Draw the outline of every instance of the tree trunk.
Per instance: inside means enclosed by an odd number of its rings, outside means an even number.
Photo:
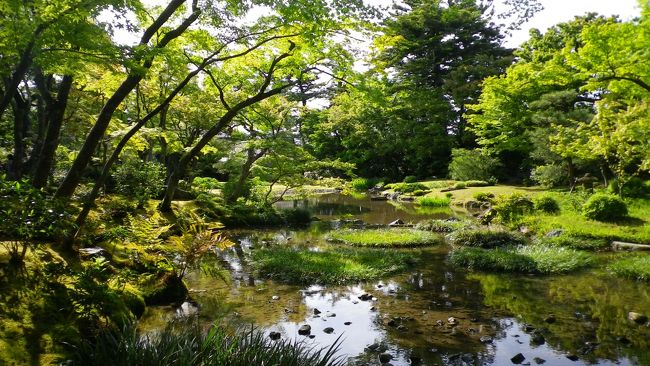
[[[144,60],[137,71],[132,71],[105,104],[100,113],[93,127],[87,136],[81,149],[66,176],[56,192],[55,197],[69,199],[73,194],[80,181],[83,172],[89,163],[112,118],[113,114],[122,102],[135,87],[145,77],[145,71],[149,69],[153,63],[154,55],[149,55]],[[139,45],[146,45],[174,13],[186,0],[172,0],[158,17],[145,31]],[[180,26],[166,33],[162,40],[155,47],[162,49],[172,40],[180,36],[198,17],[201,12],[194,8],[194,13],[187,18]]]
[[[46,109],[48,117],[47,130],[40,154],[36,164],[32,183],[34,187],[41,188],[46,186],[47,180],[50,175],[54,161],[56,149],[58,149],[60,133],[63,122],[69,95],[72,85],[72,76],[65,74],[59,86],[56,99],[50,97],[45,98],[47,105]]]
[[[24,139],[25,135],[25,127],[29,122],[29,109],[30,105],[28,101],[23,98],[20,94],[15,94],[14,96],[15,103],[13,103],[14,111],[14,134],[13,132],[14,144],[13,159],[9,173],[9,179],[16,180],[21,180],[23,173],[25,150],[25,143]]]
[[[243,191],[246,181],[250,175],[252,167],[254,163],[265,155],[268,149],[263,149],[259,152],[255,153],[254,149],[250,148],[247,151],[247,160],[243,165],[239,175],[235,186],[230,194],[226,197],[226,201],[229,203],[235,202],[239,198],[243,196]]]
[[[32,143],[32,149],[27,164],[27,168],[31,176],[33,176],[35,171],[40,152],[41,152],[47,129],[47,116],[45,108],[45,102],[41,96],[37,95],[36,98],[36,116],[37,122],[36,131]]]

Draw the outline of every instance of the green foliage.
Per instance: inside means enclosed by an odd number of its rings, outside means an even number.
[[[552,196],[546,194],[542,194],[534,197],[533,201],[535,210],[551,214],[556,214],[560,212],[560,207],[558,201]]]
[[[336,284],[351,283],[376,279],[405,270],[416,261],[415,253],[404,253],[392,250],[338,248],[334,250],[308,251],[282,247],[273,247],[253,251],[254,265],[260,275],[284,282],[299,284]]]
[[[404,183],[416,183],[418,180],[417,176],[412,176],[406,176],[403,180]]]
[[[491,249],[471,248],[462,248],[454,250],[450,256],[450,261],[455,265],[477,270],[523,273],[535,273],[548,274],[569,272],[589,266],[593,262],[593,258],[590,254],[570,249],[539,246],[521,246],[515,247]]]
[[[455,245],[471,247],[488,248],[497,248],[502,247],[523,245],[527,243],[527,239],[520,234],[515,232],[501,230],[479,229],[468,229],[458,231],[452,234],[450,238]]]
[[[618,179],[612,179],[609,183],[608,188],[608,192],[619,195],[623,197],[637,198],[641,198],[650,196],[650,181],[645,181],[637,177],[633,177],[626,182],[622,188]]]
[[[458,230],[466,229],[471,224],[467,221],[453,220],[443,220],[435,219],[433,220],[423,221],[418,223],[415,227],[415,229],[420,230],[437,232],[442,233],[449,233]]]
[[[457,190],[461,189],[465,189],[467,186],[465,182],[458,182],[453,185],[453,189]]]
[[[548,188],[560,186],[566,183],[567,178],[567,174],[565,168],[559,165],[555,164],[544,165],[535,167],[531,173],[531,179],[538,184],[544,187]]]
[[[650,281],[650,256],[641,254],[619,259],[609,265],[608,269],[618,276],[639,280],[644,281]]]
[[[216,179],[211,177],[195,177],[192,182],[192,189],[198,192],[203,193],[209,193],[209,191],[214,190],[223,189],[224,184]]]
[[[472,194],[472,197],[476,200],[482,202],[493,202],[495,196],[492,192],[487,192],[477,191]]]
[[[412,247],[434,245],[440,244],[442,240],[440,236],[426,231],[413,230],[409,229],[379,229],[375,230],[337,230],[333,231],[328,234],[328,240],[345,243],[345,244],[364,247]]]
[[[126,325],[118,331],[108,329],[101,332],[94,339],[87,339],[75,345],[71,360],[71,365],[95,365],[99,366],[122,365],[199,365],[222,366],[269,365],[322,366],[343,366],[343,360],[335,355],[339,346],[338,340],[328,348],[315,349],[305,343],[288,340],[272,340],[262,332],[257,330],[242,330],[234,332],[220,325],[212,325],[207,331],[197,321],[172,322],[158,334],[146,336],[140,335],[135,324]]]
[[[481,180],[469,180],[464,182],[466,187],[483,187],[493,185],[495,184],[490,182],[494,179],[490,178],[489,181]]]
[[[451,203],[451,199],[448,197],[429,196],[427,197],[421,197],[416,201],[420,206],[427,207],[448,207]]]
[[[496,198],[494,209],[496,210],[498,219],[502,222],[507,223],[514,222],[522,216],[533,211],[534,207],[534,203],[527,197],[519,193],[513,193],[508,195],[502,195]]]
[[[118,191],[126,196],[135,198],[137,202],[138,207],[143,207],[146,202],[150,199],[160,196],[163,192],[165,175],[163,166],[157,162],[149,161],[145,162],[134,159],[126,159],[116,170],[114,175]]]
[[[392,183],[385,186],[386,189],[392,189],[397,192],[404,193],[413,193],[417,191],[427,191],[429,190],[427,186],[421,183]]]
[[[377,185],[382,183],[383,182],[379,179],[375,178],[356,178],[352,180],[351,185],[354,190],[358,192],[362,192],[374,187]]]
[[[62,202],[48,198],[44,190],[34,188],[27,182],[7,181],[0,175],[0,240],[9,252],[12,263],[19,264],[23,262],[28,249],[34,250],[39,246],[41,241],[53,241],[58,240],[73,229],[74,225],[71,213]]]
[[[550,238],[544,237],[540,238],[540,243],[546,246],[553,247],[561,247],[574,249],[578,250],[599,251],[607,250],[611,249],[610,242],[609,240],[601,238],[594,238],[566,235],[562,235]]]
[[[625,219],[628,215],[628,211],[627,206],[623,200],[619,197],[614,195],[602,193],[596,193],[587,200],[582,207],[582,214],[587,218],[592,220],[608,222],[609,221],[615,221]]]
[[[449,174],[452,179],[463,181],[469,181],[473,180],[484,181],[490,181],[496,174],[496,170],[501,164],[499,159],[486,154],[480,150],[454,149],[452,152],[452,159],[449,165]]]

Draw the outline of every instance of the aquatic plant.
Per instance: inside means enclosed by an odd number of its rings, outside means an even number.
[[[230,332],[226,327],[214,324],[205,332],[198,321],[173,322],[158,334],[140,335],[135,324],[128,325],[119,331],[105,330],[93,339],[83,341],[74,348],[69,363],[73,365],[117,366],[144,365],[233,366],[248,366],[252,365],[267,366],[275,365],[292,366],[336,366],[343,365],[344,359],[336,354],[340,344],[338,338],[331,346],[319,349],[300,341],[280,340],[272,340],[256,329]]]
[[[369,247],[410,247],[434,245],[441,243],[443,239],[438,235],[427,231],[408,229],[379,229],[377,230],[336,230],[329,233],[328,240],[356,246]]]
[[[387,250],[340,248],[335,251],[311,251],[282,247],[273,247],[253,251],[254,266],[258,273],[262,276],[289,283],[304,284],[338,284],[370,280],[379,278],[402,271],[416,262],[416,254]]]

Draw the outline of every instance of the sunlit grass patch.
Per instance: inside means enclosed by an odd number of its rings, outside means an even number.
[[[340,248],[335,251],[309,251],[283,247],[275,247],[256,250],[253,254],[254,265],[259,274],[265,277],[284,282],[300,284],[338,284],[371,280],[379,278],[402,271],[417,262],[415,253],[383,250]]]
[[[561,235],[553,238],[543,237],[539,240],[542,244],[553,247],[560,247],[593,251],[600,251],[610,249],[611,245],[608,240],[600,238],[594,238],[580,237],[565,235]]]
[[[466,267],[470,269],[503,272],[532,273],[551,274],[569,272],[589,266],[595,258],[591,254],[571,249],[542,246],[522,246],[516,247],[491,249],[473,248],[464,247],[454,250],[450,256],[450,261],[457,266]]]
[[[618,276],[646,281],[650,281],[650,255],[642,254],[620,259],[612,263],[608,267],[608,269]]]
[[[340,230],[332,231],[328,236],[328,240],[345,243],[345,244],[364,247],[412,247],[434,245],[441,243],[442,239],[439,235],[427,231],[407,229],[380,229],[378,230]]]
[[[428,196],[426,197],[421,197],[417,199],[416,203],[424,207],[445,207],[449,206],[451,202],[451,198],[449,197],[432,196]]]
[[[527,240],[524,236],[516,232],[502,230],[482,229],[468,229],[458,231],[452,234],[450,238],[455,245],[485,248],[493,248],[511,246],[516,246],[525,244]]]

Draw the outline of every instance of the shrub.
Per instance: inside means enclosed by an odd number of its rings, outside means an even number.
[[[619,179],[615,179],[611,180],[608,186],[608,191],[613,194],[620,194],[624,197],[637,198],[642,198],[650,195],[650,182],[646,182],[641,179],[637,177],[632,177],[629,181],[625,183],[621,190]]]
[[[159,163],[151,161],[145,162],[135,159],[126,159],[116,170],[114,175],[118,191],[126,196],[135,198],[140,209],[149,199],[157,197],[162,194],[165,182],[164,183],[165,176],[164,167]]]
[[[451,201],[452,200],[448,197],[433,197],[429,196],[431,197],[422,197],[417,200],[417,203],[422,206],[427,207],[446,207],[450,205]]]
[[[352,180],[351,185],[354,190],[359,192],[366,191],[372,188],[381,183],[381,180],[376,178],[357,178]]]
[[[429,191],[429,189],[426,185],[419,183],[393,183],[384,186],[389,189],[392,189],[397,192],[404,193],[412,193],[416,191]]]
[[[628,211],[625,202],[620,197],[610,194],[598,193],[593,195],[586,201],[582,207],[582,212],[585,217],[592,220],[608,222],[623,219],[627,217]]]
[[[282,209],[281,214],[287,224],[294,225],[298,225],[309,224],[312,220],[312,215],[308,210],[299,208],[283,210]]]
[[[490,182],[481,180],[470,180],[465,182],[466,187],[483,187],[493,185]]]
[[[493,193],[489,192],[474,192],[472,196],[476,200],[482,202],[491,202],[494,200],[495,196]]]
[[[221,189],[224,184],[220,182],[216,179],[211,177],[196,177],[192,182],[192,187],[195,191],[200,192],[206,193],[211,190]]]
[[[454,184],[453,188],[458,190],[459,189],[465,189],[467,186],[465,182],[458,182]]]
[[[453,149],[452,152],[452,159],[449,165],[449,173],[452,179],[462,181],[478,180],[487,181],[491,179],[495,174],[496,169],[501,165],[499,160],[484,153],[479,150]]]
[[[486,248],[494,248],[501,247],[522,245],[526,243],[526,239],[521,234],[514,232],[498,230],[478,229],[473,230],[462,230],[455,233],[450,237],[454,244],[464,246]]]
[[[527,197],[519,193],[513,193],[508,195],[501,195],[496,199],[494,208],[500,221],[507,223],[514,221],[521,216],[533,211],[534,205],[532,201]]]
[[[410,247],[432,245],[438,244],[442,241],[440,236],[429,232],[409,229],[381,229],[379,230],[338,230],[330,232],[328,239],[334,241],[342,242],[350,245],[366,247]]]
[[[567,172],[562,166],[558,165],[551,164],[535,167],[531,173],[531,179],[538,184],[544,187],[548,188],[560,186],[566,184],[567,180]]]
[[[537,210],[542,212],[547,213],[555,214],[560,212],[560,208],[559,204],[556,199],[551,196],[547,195],[539,195],[533,199],[534,207]]]
[[[413,183],[417,182],[418,178],[415,176],[406,176],[403,181],[405,183]]]

